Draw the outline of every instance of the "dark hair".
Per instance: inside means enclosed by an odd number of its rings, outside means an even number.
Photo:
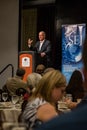
[[[78,70],[74,70],[71,76],[68,84],[66,88],[66,93],[72,94],[73,100],[74,101],[76,101],[78,97],[79,98],[83,98],[84,94],[83,81],[82,73]]]
[[[27,92],[26,89],[22,88],[18,88],[16,91],[16,95],[21,96],[22,95],[23,97],[26,92]]]
[[[25,69],[21,68],[18,68],[16,72],[16,75],[19,76],[23,76],[25,73]]]

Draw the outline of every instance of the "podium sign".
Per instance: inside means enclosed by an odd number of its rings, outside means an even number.
[[[26,81],[27,76],[31,73],[35,71],[36,63],[36,57],[35,52],[31,51],[23,51],[19,53],[19,67],[20,67],[24,68],[26,72],[24,76],[23,80]]]

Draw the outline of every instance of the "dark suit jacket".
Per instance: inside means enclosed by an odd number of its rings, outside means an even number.
[[[87,105],[87,95],[86,95],[77,106],[76,108],[81,107],[83,107],[83,105]]]
[[[82,107],[78,107],[80,108],[74,110],[74,111],[64,114],[61,115],[56,117],[56,118],[53,119],[43,124],[38,126],[39,127],[33,130],[87,130],[87,104]]]
[[[40,41],[37,41],[34,47],[31,46],[29,49],[30,50],[38,52],[37,53],[37,59],[38,63],[36,64],[44,64],[47,68],[50,64],[51,66],[51,45],[50,41],[45,39],[45,40],[42,46],[40,51],[39,52]],[[47,54],[43,57],[42,56],[41,58],[40,53],[44,52]]]

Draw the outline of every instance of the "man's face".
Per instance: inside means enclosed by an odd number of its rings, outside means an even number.
[[[39,40],[42,41],[45,39],[45,34],[42,32],[40,32],[39,35]]]

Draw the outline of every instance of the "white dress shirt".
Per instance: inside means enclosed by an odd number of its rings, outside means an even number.
[[[44,40],[42,41],[40,41],[39,51],[40,51],[42,46],[44,42]]]

